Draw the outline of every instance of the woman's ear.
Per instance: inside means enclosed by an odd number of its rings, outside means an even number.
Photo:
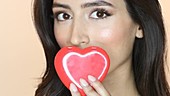
[[[139,38],[143,38],[143,31],[141,27],[142,26],[138,26],[137,32],[136,33],[136,37]]]

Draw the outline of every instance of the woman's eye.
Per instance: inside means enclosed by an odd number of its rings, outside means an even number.
[[[107,16],[111,16],[112,15],[105,10],[103,9],[99,9],[93,12],[92,13],[90,16],[90,18],[99,19],[103,19],[109,17]]]
[[[60,12],[61,13],[56,13],[55,18],[59,21],[63,21],[71,19],[71,16],[70,15],[66,13]]]

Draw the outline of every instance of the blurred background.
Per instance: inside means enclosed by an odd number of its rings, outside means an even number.
[[[0,96],[34,96],[34,93],[38,83],[40,82],[39,78],[43,73],[45,69],[45,59],[42,47],[39,40],[38,36],[33,25],[31,13],[32,11],[32,0],[2,0],[0,4]],[[170,0],[160,0],[162,6],[165,23],[168,39],[168,45],[170,49],[170,10],[167,10],[170,8],[168,5],[170,4]],[[170,67],[170,51],[168,54],[168,63]],[[170,83],[170,72],[166,71],[167,73],[168,79]]]

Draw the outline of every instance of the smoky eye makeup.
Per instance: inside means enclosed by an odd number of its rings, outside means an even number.
[[[88,15],[87,14],[88,17],[89,19],[98,20],[106,19],[111,16],[113,15],[114,11],[114,10],[110,8],[100,7],[102,6],[98,7],[95,7],[97,8],[93,7],[88,9],[88,11],[84,11],[84,13],[82,9],[82,14],[86,15],[87,13]],[[68,10],[62,9],[57,9],[53,10],[53,19],[57,21],[58,22],[62,22],[73,19],[73,17],[72,13],[67,11]]]
[[[54,12],[53,17],[55,19],[60,22],[72,19],[72,17],[68,12],[64,11],[56,11],[58,12]]]
[[[105,19],[113,15],[113,13],[104,8],[94,8],[91,13],[90,12],[89,18],[97,20],[104,19]]]

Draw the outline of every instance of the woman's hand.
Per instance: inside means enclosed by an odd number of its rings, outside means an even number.
[[[87,96],[110,96],[110,95],[106,90],[100,81],[99,81],[94,77],[89,75],[88,78],[88,82],[83,79],[80,79],[80,82],[84,92],[86,95]],[[78,90],[76,86],[72,83],[70,84],[70,88],[72,96],[81,96],[81,95]]]

